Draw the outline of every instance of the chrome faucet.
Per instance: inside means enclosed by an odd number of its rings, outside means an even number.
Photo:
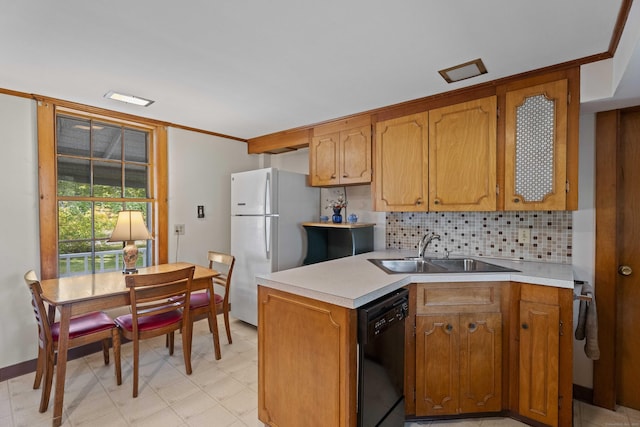
[[[432,232],[431,234],[428,233],[423,236],[420,241],[418,245],[418,256],[419,258],[423,258],[426,252],[426,250],[429,244],[434,240],[440,240],[440,235],[435,233],[436,232]]]

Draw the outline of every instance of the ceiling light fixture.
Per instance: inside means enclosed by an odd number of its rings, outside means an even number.
[[[119,101],[133,104],[146,107],[153,103],[154,101],[138,97],[131,95],[122,94],[114,91],[108,91],[104,96],[105,98],[117,100]]]
[[[449,83],[451,83],[485,74],[487,73],[487,69],[480,58],[475,60],[439,71],[442,77]]]

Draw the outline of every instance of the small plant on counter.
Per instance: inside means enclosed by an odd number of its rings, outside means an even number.
[[[343,195],[339,195],[335,200],[327,200],[328,203],[327,208],[336,209],[341,209],[346,207],[348,202],[345,199]]]

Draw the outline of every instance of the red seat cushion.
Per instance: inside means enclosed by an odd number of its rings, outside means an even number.
[[[160,314],[138,318],[138,327],[139,331],[150,330],[167,326],[181,321],[182,317],[182,313],[178,310],[172,311]],[[122,328],[132,332],[133,315],[129,314],[118,316],[115,320],[116,324]]]
[[[190,307],[191,309],[203,307],[209,305],[209,301],[208,292],[200,292],[198,293],[192,293],[190,297]],[[223,297],[217,294],[214,294],[214,302],[217,304],[223,302]]]
[[[75,317],[70,320],[69,337],[71,339],[82,336],[110,329],[114,327],[114,323],[113,319],[103,312],[95,312]],[[59,335],[60,325],[58,321],[51,326],[52,339],[57,342]]]

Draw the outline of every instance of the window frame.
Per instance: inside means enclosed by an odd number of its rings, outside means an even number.
[[[168,262],[168,215],[167,128],[161,123],[129,115],[87,106],[79,106],[75,104],[43,99],[38,102],[37,110],[38,124],[38,143],[40,234],[40,270],[42,279],[55,278],[59,276],[58,265],[58,209],[57,176],[56,129],[56,117],[58,113],[144,129],[150,132],[149,160],[151,164],[149,183],[149,199],[144,199],[151,204],[153,230],[149,230],[155,239],[151,241],[151,265]],[[98,198],[88,198],[88,200],[99,201]],[[113,199],[114,203],[125,199]]]

